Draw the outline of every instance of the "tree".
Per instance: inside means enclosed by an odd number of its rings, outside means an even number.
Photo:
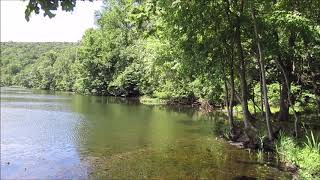
[[[258,26],[256,18],[256,14],[255,3],[254,1],[251,6],[251,12],[253,21],[255,36],[259,54],[259,61],[261,73],[262,81],[263,92],[264,106],[266,110],[265,111],[265,117],[267,125],[268,133],[269,140],[272,141],[273,139],[273,133],[271,124],[270,120],[271,116],[270,111],[270,107],[268,99],[268,93],[266,81],[265,62],[263,55],[260,39],[260,34],[258,30]]]
[[[28,22],[30,19],[30,17],[33,12],[36,14],[39,14],[42,10],[45,16],[47,16],[51,18],[55,16],[54,12],[52,11],[56,11],[61,5],[62,10],[69,12],[69,11],[73,11],[74,7],[76,6],[77,0],[29,0],[29,2],[26,8],[25,13],[25,18]],[[92,2],[94,0],[87,0]],[[86,0],[81,0],[84,1]]]

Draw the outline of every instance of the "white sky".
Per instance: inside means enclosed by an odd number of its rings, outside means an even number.
[[[56,16],[51,19],[47,16],[45,18],[42,14],[36,15],[32,15],[28,23],[25,19],[24,12],[28,1],[24,2],[19,0],[1,0],[1,42],[13,41],[18,42],[76,42],[80,40],[82,36],[86,29],[90,28],[95,27],[94,22],[94,12],[102,7],[103,3],[102,0],[92,2],[84,1],[78,1],[76,6],[73,12],[64,12],[61,10],[56,11]]]

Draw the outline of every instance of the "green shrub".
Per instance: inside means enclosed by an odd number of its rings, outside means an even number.
[[[311,149],[307,146],[301,149],[300,150],[298,154],[298,159],[297,163],[301,170],[302,177],[310,178],[315,177],[320,178],[320,156],[319,151],[313,148]]]
[[[285,162],[289,162],[295,165],[297,165],[297,162],[298,150],[297,146],[292,137],[288,137],[281,134],[280,138],[277,144],[277,152],[280,156],[281,160]]]
[[[291,137],[284,136],[282,133],[278,142],[276,148],[281,160],[284,162],[288,162],[296,166],[300,169],[299,173],[302,179],[311,179],[320,178],[320,143],[314,136],[312,132],[310,133],[311,134],[306,136],[306,141],[302,146],[298,146],[296,141]]]

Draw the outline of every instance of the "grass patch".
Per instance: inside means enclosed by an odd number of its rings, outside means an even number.
[[[293,164],[299,168],[299,174],[302,179],[320,179],[320,144],[319,140],[315,138],[312,132],[306,136],[305,143],[299,144],[294,138],[286,136],[282,133],[276,145],[277,154],[278,153],[281,161]]]
[[[163,105],[167,104],[168,100],[165,99],[155,98],[147,96],[143,96],[139,98],[140,103],[147,105]]]

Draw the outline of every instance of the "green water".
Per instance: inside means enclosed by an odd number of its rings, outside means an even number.
[[[290,175],[277,169],[274,165],[267,165],[258,161],[255,153],[238,149],[215,137],[214,132],[223,116],[217,114],[210,118],[206,118],[195,111],[190,109],[179,110],[166,107],[141,105],[137,101],[108,97],[100,97],[76,95],[68,93],[57,93],[15,88],[1,88],[1,179],[137,179],[240,179],[246,177],[261,179],[291,179]]]

